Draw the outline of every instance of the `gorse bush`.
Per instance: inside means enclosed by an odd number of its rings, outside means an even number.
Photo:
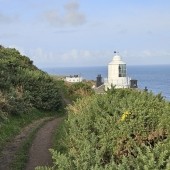
[[[73,101],[77,100],[78,99],[86,96],[90,96],[90,95],[94,94],[94,92],[91,87],[92,85],[90,87],[90,84],[86,82],[77,82],[79,83],[75,83],[67,84],[68,92],[68,94]]]
[[[22,55],[15,49],[5,48],[1,46],[0,49],[0,119],[6,119],[7,115],[19,115],[24,113],[28,113],[33,107],[38,109],[47,110],[59,110],[62,106],[60,91],[60,88],[57,81],[53,79],[46,73],[38,69],[28,57]]]
[[[14,89],[15,88],[11,88],[11,90],[6,95],[7,100],[8,102],[8,106],[6,108],[6,112],[7,110],[8,114],[13,115],[19,115],[23,113],[27,113],[31,110],[32,106],[31,102],[30,104],[30,100],[29,97],[30,99],[29,93],[23,91],[22,87],[17,87]]]
[[[32,105],[29,100],[29,96],[30,97],[27,93],[23,93],[23,92],[18,89],[20,88],[13,89],[15,88],[11,88],[10,91],[6,92],[0,92],[0,122],[7,119],[8,115],[14,115],[14,116],[22,114],[27,113],[32,110]]]
[[[3,95],[1,91],[0,93],[0,122],[3,120],[7,119],[7,117],[8,113],[7,113],[5,108],[6,108],[8,104],[9,103],[5,101],[7,101],[6,96]]]
[[[23,69],[25,70],[20,70],[20,75],[22,75],[19,79],[20,82],[23,82],[23,88],[30,93],[31,97],[30,100],[33,106],[39,109],[50,110],[56,110],[61,107],[61,97],[59,91],[58,83],[57,81],[52,79],[50,76],[39,70],[35,71],[34,71],[27,69]]]
[[[87,170],[91,169],[96,170],[101,170],[108,169],[112,170],[116,169],[139,170],[146,169],[151,170],[170,169],[170,116],[169,118],[170,110],[170,103],[166,101],[159,95],[156,96],[150,93],[127,89],[111,89],[104,95],[95,95],[78,100],[73,106],[69,106],[68,111],[68,118],[65,123],[65,132],[61,140],[62,147],[64,152],[55,150],[51,150],[54,163],[53,169],[76,169]]]

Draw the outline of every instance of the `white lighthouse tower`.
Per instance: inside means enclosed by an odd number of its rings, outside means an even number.
[[[112,60],[108,65],[108,79],[106,79],[104,85],[105,83],[105,89],[106,91],[109,87],[109,89],[113,86],[115,86],[115,88],[129,88],[130,86],[130,79],[131,78],[127,77],[127,74],[126,63],[122,61],[121,56],[117,53],[115,51],[115,55],[114,55]]]

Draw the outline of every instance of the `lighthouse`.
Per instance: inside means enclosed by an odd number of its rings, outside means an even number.
[[[124,61],[123,62],[121,56],[116,52],[115,52],[112,60],[108,65],[108,77],[109,78],[105,79],[105,89],[106,91],[109,87],[109,89],[113,86],[115,86],[115,88],[129,88],[130,86],[130,82],[131,78],[127,77],[127,73],[126,64]]]

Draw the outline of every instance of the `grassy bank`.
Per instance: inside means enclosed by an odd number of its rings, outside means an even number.
[[[38,119],[48,116],[54,116],[56,115],[55,112],[48,112],[40,111],[36,109],[33,109],[31,113],[27,114],[24,114],[20,116],[10,117],[9,118],[9,119],[0,124],[0,152],[4,146],[7,143],[5,142],[11,141],[13,137],[20,133],[21,129],[25,126]],[[60,115],[62,114],[61,112]],[[58,116],[58,113],[57,114]]]
[[[64,128],[65,124],[65,119],[67,118],[65,115],[65,117],[62,121],[59,126],[56,130],[53,138],[53,149],[57,150],[61,152],[62,152],[66,149],[62,146],[64,145],[60,143],[63,143],[61,142],[63,135],[64,137],[65,132]]]
[[[17,170],[21,169],[20,170],[24,169],[28,160],[28,156],[29,150],[34,139],[39,129],[45,125],[45,123],[53,119],[54,118],[47,118],[49,119],[45,120],[41,123],[35,128],[32,131],[28,136],[26,140],[23,142],[18,151],[16,154],[16,157],[14,161],[13,159],[13,161],[10,167],[11,167],[12,170]]]

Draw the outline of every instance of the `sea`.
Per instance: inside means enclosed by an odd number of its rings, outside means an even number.
[[[148,91],[152,91],[155,95],[161,93],[164,98],[169,101],[170,101],[170,65],[146,65],[144,66],[127,66],[127,75],[133,79],[139,80],[138,81],[138,88],[143,90],[146,86],[147,87]],[[80,75],[84,78],[82,79],[91,80],[96,80],[97,75],[101,74],[102,78],[107,78],[107,74],[108,74],[107,70],[107,66],[98,66],[96,67],[66,67],[46,68],[42,68],[42,70],[43,70],[50,74],[63,76],[76,75]]]

